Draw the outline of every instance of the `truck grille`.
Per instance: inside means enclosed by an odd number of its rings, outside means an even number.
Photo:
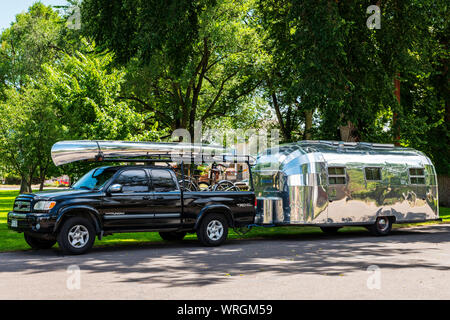
[[[31,212],[31,202],[25,201],[15,201],[13,211],[16,212]]]

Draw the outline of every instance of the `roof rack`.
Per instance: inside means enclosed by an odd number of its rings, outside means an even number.
[[[150,154],[146,156],[140,156],[123,158],[117,157],[104,157],[100,152],[94,159],[90,159],[86,161],[109,162],[142,162],[146,163],[169,162],[174,162],[181,163],[179,162],[190,163],[212,163],[216,162],[233,163],[252,163],[256,160],[253,156],[247,155],[212,155],[198,154],[192,155],[184,154],[180,155],[162,154]]]

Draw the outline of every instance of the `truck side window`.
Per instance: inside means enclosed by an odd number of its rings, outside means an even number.
[[[422,168],[410,168],[409,170],[410,184],[425,184],[425,178],[424,169]]]
[[[166,170],[164,170],[152,169],[152,184],[154,192],[164,192],[177,191],[178,189],[173,177],[170,171]]]
[[[378,181],[382,180],[381,177],[381,168],[377,167],[366,167],[365,170],[365,177],[367,181]]]
[[[346,178],[345,167],[328,167],[328,180],[330,185],[335,184],[346,184]]]
[[[149,192],[148,179],[145,171],[139,169],[137,170],[127,170],[122,172],[116,180],[115,183],[121,184],[123,193]]]

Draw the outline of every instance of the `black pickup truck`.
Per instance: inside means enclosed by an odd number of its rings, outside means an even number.
[[[182,240],[186,233],[196,233],[201,243],[207,246],[218,246],[226,240],[229,228],[239,228],[253,223],[255,214],[255,194],[251,191],[183,191],[172,167],[142,165],[104,166],[91,170],[67,190],[19,195],[15,200],[13,211],[8,213],[8,228],[18,232],[23,232],[26,242],[34,249],[51,248],[57,241],[62,251],[69,254],[83,254],[92,247],[96,236],[100,239],[104,236],[121,232],[158,232],[164,240]]]

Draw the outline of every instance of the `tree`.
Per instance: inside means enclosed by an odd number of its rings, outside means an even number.
[[[287,110],[284,114],[279,112],[278,120],[287,140],[289,140],[289,130],[283,130],[284,125],[291,123],[292,114],[299,115],[300,122],[311,127],[311,114],[302,117],[303,112],[316,110],[319,119],[315,136],[322,139],[340,139],[346,141],[360,141],[393,142],[400,134],[402,144],[408,144],[409,133],[429,132],[432,127],[439,126],[441,109],[434,97],[438,94],[430,86],[429,81],[425,80],[432,71],[429,67],[435,59],[433,55],[437,52],[435,36],[445,18],[446,4],[442,1],[428,3],[398,0],[378,1],[382,14],[381,30],[371,30],[366,27],[366,10],[370,3],[351,1],[314,1],[310,0],[296,1],[282,0],[278,1],[259,1],[258,10],[267,35],[266,48],[274,59],[269,67],[270,82],[267,91],[271,92],[271,100],[280,102],[278,108],[274,102],[275,110]],[[416,121],[411,121],[411,105],[400,105],[394,97],[394,76],[401,74],[402,84],[410,86],[402,94],[403,101],[420,103],[427,95],[432,103],[422,110],[429,114],[426,121],[416,112]],[[415,99],[405,97],[414,92]]]
[[[78,52],[74,56],[65,54],[58,64],[44,65],[45,75],[42,85],[51,93],[53,106],[58,113],[64,136],[73,139],[132,139],[138,137],[145,139],[153,139],[158,137],[154,131],[144,129],[150,115],[145,116],[135,112],[127,103],[119,98],[124,77],[124,71],[109,67],[113,57],[112,53],[90,54]],[[91,45],[87,51],[94,51]]]
[[[84,40],[85,46],[84,53],[79,51],[73,55],[65,54],[57,64],[48,64],[44,66],[45,75],[40,82],[42,90],[47,91],[51,97],[48,102],[56,113],[61,127],[61,137],[67,139],[141,140],[158,141],[161,135],[167,134],[164,130],[159,130],[158,121],[154,119],[154,113],[141,114],[137,112],[123,100],[119,98],[125,74],[124,70],[111,67],[111,63],[113,59],[113,54],[104,52],[96,54],[94,45]],[[73,165],[68,167],[71,175],[78,174],[86,169],[86,165]]]
[[[64,50],[61,46],[61,35],[64,25],[64,21],[50,6],[46,6],[39,2],[37,2],[29,8],[28,12],[17,14],[15,23],[1,33],[0,64],[0,82],[3,89],[12,86],[19,90],[25,86],[29,80],[42,72],[42,64],[52,61],[61,55]]]
[[[0,89],[2,122],[1,137],[3,147],[1,154],[5,166],[16,171],[22,176],[21,191],[31,191],[31,183],[35,174],[39,175],[41,183],[45,180],[45,175],[51,165],[49,156],[42,156],[50,151],[48,144],[56,138],[54,112],[48,108],[47,103],[48,96],[35,87],[35,81],[42,73],[42,64],[56,60],[64,50],[62,33],[63,34],[64,21],[58,14],[49,7],[39,2],[31,6],[28,11],[17,15],[15,23],[1,33],[0,62]]]
[[[9,89],[6,93],[7,100],[0,104],[0,144],[0,155],[2,162],[6,163],[16,171],[22,177],[21,192],[31,192],[31,185],[34,177],[37,175],[41,183],[41,190],[47,172],[52,164],[50,156],[51,146],[57,141],[60,134],[60,128],[57,116],[51,106],[48,102],[50,97],[46,92],[37,87],[30,88],[26,87],[20,93],[15,89]]]
[[[252,10],[252,1],[146,1],[137,1],[124,0],[112,2],[105,6],[102,0],[87,0],[83,2],[82,13],[86,33],[94,37],[100,47],[113,50],[117,55],[117,64],[127,64],[127,79],[122,96],[124,100],[133,101],[142,112],[154,111],[163,126],[173,129],[178,128],[187,128],[193,134],[195,120],[206,121],[213,117],[225,116],[231,114],[250,99],[252,93],[259,85],[261,80],[257,77],[259,40],[253,28],[246,22]]]

